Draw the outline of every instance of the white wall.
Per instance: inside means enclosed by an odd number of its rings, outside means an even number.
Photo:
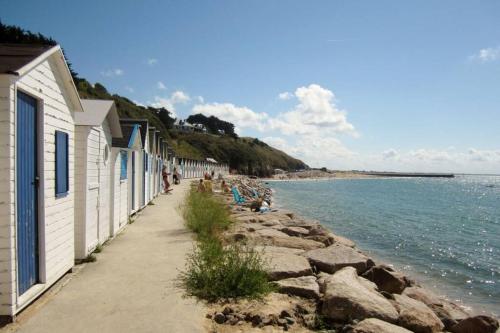
[[[75,175],[76,191],[75,216],[75,255],[77,259],[83,259],[95,249],[97,245],[105,242],[110,236],[110,202],[111,172],[110,151],[112,136],[107,120],[100,126],[76,126],[76,149],[77,153]],[[107,161],[105,151],[108,150]]]
[[[120,180],[121,164],[120,148],[112,148],[110,162],[112,170],[111,180],[113,184],[110,194],[110,201],[112,204],[110,208],[111,230],[111,236],[115,236],[127,223],[129,210],[128,205],[128,189],[129,179]],[[131,152],[127,151],[129,162],[131,157]]]

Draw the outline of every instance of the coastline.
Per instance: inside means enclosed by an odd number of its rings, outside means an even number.
[[[396,270],[402,272],[410,278],[416,281],[418,284],[450,302],[455,303],[471,314],[478,315],[485,315],[499,317],[500,312],[496,311],[494,306],[477,303],[465,299],[466,290],[461,290],[457,293],[457,287],[450,284],[442,278],[425,274],[414,269],[412,263],[385,255],[378,250],[368,248],[359,244],[359,240],[354,240],[336,230],[331,231],[354,242],[360,250],[372,257],[375,262],[390,266]],[[275,208],[286,210],[293,210],[293,208],[288,207],[286,203],[280,200],[278,192],[272,187],[272,183],[289,182],[299,182],[316,181],[320,180],[329,181],[335,180],[335,178],[330,178],[326,179],[301,179],[279,180],[265,180],[266,184],[272,189]],[[375,177],[371,178],[344,178],[336,180],[372,179],[399,179],[396,177]],[[332,226],[319,221],[326,228],[331,230]],[[315,217],[306,215],[302,218],[311,219]],[[407,177],[398,177],[402,179]]]
[[[342,330],[346,327],[371,318],[385,319],[389,324],[400,324],[405,327],[400,309],[407,300],[418,307],[411,310],[418,314],[423,311],[432,319],[420,325],[429,325],[440,328],[437,332],[475,319],[474,315],[465,309],[461,303],[457,304],[433,293],[430,289],[422,286],[400,271],[394,270],[395,265],[387,264],[377,258],[372,258],[370,254],[359,249],[353,241],[331,232],[328,227],[286,209],[286,205],[279,202],[275,205],[276,211],[262,214],[250,212],[242,207],[233,205],[231,198],[227,196],[221,196],[231,208],[232,217],[238,222],[224,234],[228,241],[244,241],[262,248],[267,259],[271,261],[270,276],[279,285],[280,292],[291,297],[304,297],[304,295],[314,295],[313,299],[319,300],[314,313],[325,317],[333,328]],[[350,277],[352,285],[357,285],[362,291],[386,306],[391,315],[370,312],[370,314],[351,313],[346,317],[338,312],[344,313],[346,309],[329,308],[324,304],[330,304],[330,297],[334,297],[336,292],[346,292],[336,290],[337,283],[332,282],[341,275],[352,274],[353,267],[356,274]],[[234,177],[232,183],[247,182],[260,191],[270,179],[252,180],[245,177]],[[353,313],[363,308],[367,304],[356,304],[356,297],[350,299]],[[300,316],[295,321],[307,328],[307,318]],[[364,279],[370,280],[374,287],[363,288]],[[297,263],[298,267],[287,267],[292,263]],[[300,266],[299,262],[307,264],[307,268]],[[333,180],[323,178],[312,180]],[[307,279],[307,286],[301,285]],[[230,305],[237,308],[238,303]],[[273,201],[277,197],[273,192]]]

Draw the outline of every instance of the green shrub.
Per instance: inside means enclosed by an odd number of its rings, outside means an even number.
[[[180,275],[180,282],[188,295],[198,297],[210,301],[215,301],[220,299],[237,298],[243,297],[252,298],[263,296],[273,289],[273,285],[269,283],[265,269],[265,264],[260,253],[256,252],[254,248],[240,243],[236,243],[224,246],[220,238],[220,233],[231,224],[229,212],[224,204],[209,194],[192,191],[188,194],[183,210],[184,217],[188,227],[198,235],[198,243],[194,250],[188,257],[185,270]]]
[[[231,223],[228,209],[222,203],[212,196],[206,193],[200,193],[193,190],[188,194],[183,211],[184,217],[188,228],[197,234],[200,240],[216,237],[219,233],[228,227]]]
[[[268,281],[267,275],[264,270],[265,264],[260,254],[250,247],[237,243],[224,247],[219,240],[213,239],[200,242],[195,250],[188,258],[186,271],[181,273],[180,280],[188,295],[197,297],[211,301],[215,301],[220,299],[239,298],[243,297],[250,298],[255,298],[260,297],[272,291],[273,287]]]

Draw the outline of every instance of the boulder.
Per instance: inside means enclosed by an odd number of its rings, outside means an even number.
[[[276,282],[277,283],[279,292],[282,293],[298,296],[306,298],[316,299],[320,299],[319,287],[314,276],[303,276],[301,277],[284,279]]]
[[[329,273],[333,273],[345,267],[350,266],[356,268],[358,274],[362,274],[371,267],[374,266],[374,262],[370,258],[350,247],[337,244],[334,244],[325,248],[308,251],[303,254],[318,270]]]
[[[411,282],[403,274],[396,272],[389,267],[384,265],[378,265],[372,267],[362,275],[364,277],[376,284],[380,291],[384,291],[390,293],[400,294]]]
[[[412,332],[402,327],[394,325],[390,323],[374,318],[371,318],[363,320],[354,326],[351,332],[354,333],[412,333]]]
[[[281,231],[270,228],[258,230],[256,232],[251,234],[251,237],[256,244],[272,246],[293,248],[307,250],[316,249],[324,247],[323,243],[297,237],[293,237],[289,236]]]
[[[499,328],[499,323],[497,319],[487,316],[481,315],[467,318],[462,320],[457,324],[449,330],[453,333],[495,333]]]
[[[312,275],[312,269],[307,259],[299,255],[298,252],[293,252],[299,250],[284,248],[274,247],[264,247],[263,254],[263,258],[267,263],[267,270],[270,280],[279,280],[289,278]]]
[[[393,303],[398,311],[399,313],[399,325],[411,330],[416,333],[433,333],[442,331],[444,326],[440,320],[432,310],[428,306],[421,302],[403,295],[394,294],[394,299]]]
[[[401,294],[422,302],[432,309],[442,322],[447,330],[456,325],[460,321],[470,316],[467,312],[457,305],[439,297],[428,290],[417,286],[407,287]]]
[[[309,234],[309,230],[306,229],[301,227],[284,227],[286,228],[282,228],[280,231],[290,236],[301,237],[306,236]]]
[[[354,319],[362,320],[368,318],[376,318],[393,323],[397,321],[398,317],[398,313],[394,306],[385,298],[376,291],[374,284],[358,276],[355,267],[345,267],[338,271],[330,277],[326,279],[325,293],[323,299],[322,314],[328,318],[337,321],[347,322]]]
[[[334,244],[338,244],[354,248],[355,247],[355,243],[351,240],[347,238],[331,233],[329,235],[332,239]]]

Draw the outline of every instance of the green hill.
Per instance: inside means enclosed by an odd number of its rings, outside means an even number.
[[[75,83],[81,98],[102,99],[113,99],[116,104],[120,117],[139,119],[147,119],[151,126],[155,127],[174,149],[177,156],[195,159],[213,158],[220,162],[228,163],[232,169],[236,169],[241,173],[262,176],[270,176],[274,169],[293,170],[308,168],[305,163],[288,155],[280,150],[276,149],[257,139],[251,138],[240,138],[234,132],[234,124],[212,117],[205,117],[201,115],[190,116],[190,121],[205,122],[210,133],[183,133],[173,129],[174,118],[170,117],[170,112],[164,108],[144,107],[136,104],[127,98],[116,94],[110,94],[100,82],[93,85],[76,73],[69,63]],[[55,45],[55,41],[40,34],[34,34],[18,27],[5,25],[0,22],[0,41],[11,43],[46,44]],[[218,129],[223,130],[225,135],[216,135]]]

